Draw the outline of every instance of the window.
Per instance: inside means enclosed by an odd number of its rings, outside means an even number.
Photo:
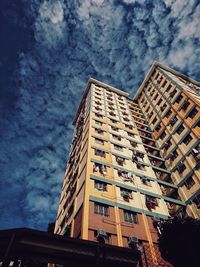
[[[157,104],[158,105],[160,105],[162,101],[162,98],[160,98]]]
[[[121,141],[121,136],[116,135],[112,134],[112,137],[117,140],[120,141]]]
[[[147,177],[141,177],[141,180],[142,184],[143,184],[147,186],[151,186],[151,182],[150,179],[145,178]]]
[[[154,100],[156,100],[158,96],[158,93],[157,93],[154,98]]]
[[[189,178],[188,177],[184,184],[188,190],[193,187],[193,186],[195,183],[195,182],[192,177],[191,175]]]
[[[141,170],[145,170],[145,165],[144,165],[140,162],[136,162],[136,167]]]
[[[176,98],[175,102],[177,103],[181,103],[179,102],[183,99],[183,95],[181,94]]]
[[[137,143],[133,141],[130,141],[130,145],[135,148],[136,146],[137,148]]]
[[[115,124],[116,122],[117,124],[117,121],[113,119],[110,119],[110,122]]]
[[[98,128],[95,128],[95,133],[97,133],[103,135],[104,131]]]
[[[99,113],[95,113],[95,116],[99,118],[104,118],[102,117],[104,116]]]
[[[166,136],[166,132],[164,132],[160,135],[160,139],[163,140]]]
[[[99,181],[96,181],[96,179],[94,185],[95,189],[96,189],[100,191],[107,191],[107,184],[103,182]]]
[[[112,111],[108,113],[110,114],[108,115],[115,116],[117,115]]]
[[[114,149],[115,149],[119,151],[123,151],[123,147],[118,145],[114,144]]]
[[[167,119],[172,113],[172,111],[170,109],[166,114]]]
[[[164,105],[160,107],[160,110],[163,112],[167,106],[167,104],[164,104]]]
[[[109,216],[109,206],[98,203],[94,203],[94,213],[105,216]]]
[[[155,129],[157,132],[161,129],[161,125],[159,125],[161,124],[157,125]]]
[[[135,135],[133,133],[127,132],[128,136],[133,138]]]
[[[182,142],[186,145],[187,145],[191,142],[192,138],[192,137],[189,133],[183,140]]]
[[[155,209],[158,205],[158,200],[154,197],[150,196],[146,196],[146,205],[149,210]]]
[[[93,172],[101,172],[99,173],[103,175],[103,176],[107,175],[107,167],[106,166],[95,162],[93,165]]]
[[[165,80],[162,85],[163,89],[166,85],[167,83],[167,80]]]
[[[119,129],[119,128],[112,126],[111,125],[111,129],[114,131],[117,131],[118,133]]]
[[[123,117],[123,120],[129,122],[130,121],[127,117]]]
[[[179,155],[177,151],[176,150],[172,152],[171,152],[169,156],[169,157],[171,160],[175,160],[178,156]]]
[[[127,189],[121,188],[120,189],[120,193],[124,200],[128,202],[129,202],[130,199],[133,199],[132,195],[132,191]]]
[[[177,167],[177,170],[179,174],[182,174],[186,168],[185,164],[182,162],[180,162]]]
[[[180,125],[177,130],[176,132],[180,135],[185,129],[183,125]]]
[[[191,201],[196,204],[197,208],[200,209],[200,194],[196,196],[196,197]]]
[[[187,100],[185,100],[182,105],[181,109],[186,110],[187,108],[190,104],[191,103]]]
[[[104,141],[98,138],[95,138],[95,143],[97,143],[103,145],[104,145]]]
[[[188,119],[188,117],[193,118],[195,117],[198,112],[197,108],[195,106],[190,112],[187,117]]]
[[[175,124],[178,120],[176,116],[174,116],[169,122],[170,125],[172,126],[176,125]]]
[[[131,129],[132,131],[133,127],[131,125],[125,124],[125,127]]]
[[[103,123],[100,121],[95,120],[95,124],[101,126],[103,126]]]
[[[156,116],[152,122],[152,124],[155,124],[157,120]]]
[[[126,182],[131,181],[133,182],[133,176],[131,172],[127,172],[122,170],[118,170],[118,174],[119,178],[120,178],[124,181]]]
[[[105,151],[100,150],[98,149],[94,149],[96,157],[97,156],[104,157],[104,159],[106,155]]]
[[[173,85],[169,84],[166,89],[166,93],[167,92],[173,87],[171,86]],[[164,87],[164,86],[163,85],[163,87]]]
[[[138,224],[138,220],[137,215],[136,213],[129,211],[125,211],[124,209],[123,213],[124,211],[124,221],[126,222]]]
[[[177,90],[175,88],[171,93],[170,91],[169,97],[170,95],[169,99],[173,98],[174,96],[177,92]]]
[[[116,160],[117,163],[122,166],[125,164],[125,159],[121,157],[117,156],[115,156]]]

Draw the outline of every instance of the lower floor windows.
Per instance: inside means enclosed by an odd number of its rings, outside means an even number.
[[[136,213],[129,211],[125,211],[124,209],[124,221],[126,222],[138,224],[138,220],[137,215]]]
[[[94,203],[94,213],[105,216],[109,216],[109,206],[102,204],[98,203]]]

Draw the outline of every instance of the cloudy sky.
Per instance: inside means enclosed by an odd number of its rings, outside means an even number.
[[[29,227],[40,229],[46,229],[48,223],[55,219],[60,190],[62,183],[69,146],[72,134],[71,122],[83,91],[89,77],[95,78],[128,92],[133,95],[142,81],[153,61],[157,60],[197,80],[200,76],[200,5],[198,0],[27,0],[0,0],[0,31],[1,35],[0,50],[0,195],[0,228]]]

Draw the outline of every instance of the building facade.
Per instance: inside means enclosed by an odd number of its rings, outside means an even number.
[[[181,216],[188,215],[196,218],[200,218],[199,144],[200,126],[199,122],[200,108],[200,97],[198,96],[199,84],[159,63],[154,63],[141,86],[132,100],[128,94],[122,91],[94,79],[90,79],[88,83],[74,120],[74,133],[69,158],[67,162],[66,171],[56,220],[55,233],[83,239],[93,240],[119,246],[126,247],[136,246],[143,251],[143,256],[151,266],[170,266],[161,259],[158,251],[157,242],[160,229],[159,222],[177,214]]]

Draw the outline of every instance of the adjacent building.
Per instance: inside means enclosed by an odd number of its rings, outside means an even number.
[[[157,245],[157,241],[160,230],[159,223],[175,215],[180,216],[191,216],[195,218],[200,218],[200,172],[199,168],[200,156],[199,138],[200,134],[200,98],[199,94],[200,84],[181,74],[161,64],[156,62],[152,67],[132,100],[125,92],[94,79],[89,80],[74,120],[74,133],[61,194],[55,229],[56,234],[67,235],[72,237],[96,241],[124,247],[137,246],[143,253],[144,261],[154,263],[148,266],[171,266],[161,259]]]

